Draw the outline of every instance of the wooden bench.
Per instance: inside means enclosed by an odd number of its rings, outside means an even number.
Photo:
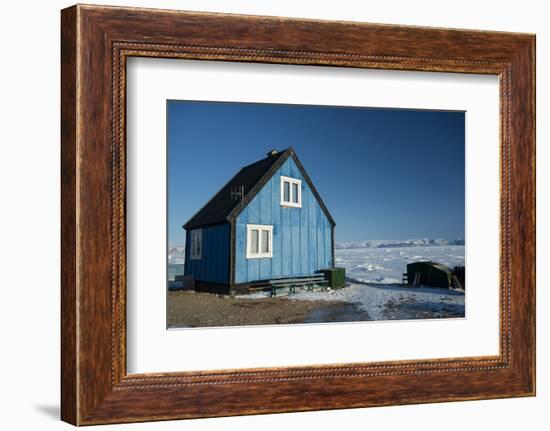
[[[274,279],[269,281],[269,285],[271,289],[271,295],[272,297],[289,295],[296,292],[296,288],[304,288],[309,291],[311,291],[317,288],[324,290],[328,289],[328,282],[323,275],[318,276],[314,276],[279,279]]]

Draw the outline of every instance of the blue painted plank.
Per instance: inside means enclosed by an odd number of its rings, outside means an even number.
[[[213,273],[213,269],[212,260],[209,255],[214,248],[212,243],[213,235],[213,228],[209,228],[207,229],[203,229],[203,236],[204,234],[203,243],[203,249],[201,252],[201,260],[200,258],[202,274],[202,279],[209,281],[212,281]]]
[[[235,262],[235,283],[242,283],[248,281],[248,268],[246,260],[246,224],[236,223],[236,239]]]
[[[229,251],[231,246],[230,239],[230,226],[228,225],[226,229],[223,230],[221,244],[220,248],[221,252],[220,256],[221,278],[221,283],[229,283]]]
[[[189,259],[189,251],[190,247],[189,238],[189,232],[185,230],[185,240],[184,261],[184,272],[185,276],[190,274]]]
[[[308,192],[312,198],[308,199],[309,206],[308,210],[309,216],[308,226],[311,227],[315,227],[317,221],[316,217],[317,213],[317,208],[318,204],[311,191],[310,192],[308,188]]]
[[[215,282],[219,283],[223,283],[223,269],[222,254],[223,250],[226,246],[226,242],[224,240],[224,234],[223,236],[224,229],[220,226],[218,226],[215,231],[215,235],[213,238],[212,243],[215,250],[214,254],[214,258],[212,263],[213,267],[213,272],[215,275]]]
[[[280,197],[280,175],[275,175],[272,177],[271,210],[271,218],[272,216],[271,223],[275,226],[281,224],[281,217],[282,208],[280,202],[281,202]]]
[[[310,272],[313,273],[317,270],[317,264],[318,260],[317,259],[318,254],[317,249],[317,233],[315,227],[308,227],[309,234],[310,258]]]
[[[209,257],[210,248],[208,243],[209,239],[209,229],[203,228],[202,231],[202,242],[201,259],[196,260],[198,268],[197,269],[198,274],[200,274],[200,279],[206,281],[210,281],[211,276],[208,272],[207,261],[208,263]]]
[[[225,251],[230,246],[229,241],[226,235],[228,229],[224,229],[220,228],[218,234],[216,244],[217,253],[216,254],[217,278],[219,283],[227,283],[227,279],[224,275],[226,274],[224,270],[228,265],[228,259],[225,258]]]
[[[301,267],[300,262],[301,258],[300,243],[300,229],[299,225],[292,225],[291,228],[291,244],[292,249],[291,256],[291,261],[292,275],[301,275]]]
[[[332,259],[331,245],[332,241],[331,234],[331,228],[326,226],[325,231],[324,237],[325,253],[325,265],[326,267],[330,267],[334,266]]]
[[[282,227],[279,225],[275,225],[273,229],[273,247],[272,270],[272,277],[278,277],[282,276],[283,272],[282,265]]]
[[[220,261],[220,248],[223,246],[221,242],[222,238],[222,231],[218,225],[211,233],[211,245],[214,250],[214,257],[211,263],[210,262],[212,273],[214,274],[214,278],[215,282],[219,282],[221,274]]]
[[[291,212],[292,208],[286,207],[281,207],[282,212],[281,223],[284,226],[290,226],[291,224]]]
[[[283,225],[281,230],[282,232],[282,248],[281,253],[282,251],[281,259],[282,257],[282,274],[284,275],[291,274],[292,268],[291,262],[292,260],[292,251],[291,247],[292,243],[291,232],[291,227]]]
[[[237,223],[241,223],[245,224],[248,223],[248,205],[246,205],[242,210],[240,214],[238,215],[237,219]]]
[[[213,281],[217,280],[219,275],[219,267],[216,265],[217,261],[217,256],[219,252],[219,240],[221,239],[220,235],[221,231],[218,226],[209,229],[208,235],[208,245],[212,254],[212,259],[206,259],[207,267],[207,272],[211,274]]]
[[[290,222],[291,226],[298,226],[300,225],[302,208],[290,208],[290,215],[291,213]]]
[[[211,239],[211,229],[203,228],[202,231],[203,238],[202,241],[201,259],[198,260],[200,268],[201,279],[207,281],[212,281],[212,274],[210,270],[212,269],[210,265],[211,261],[209,254],[212,250]]]
[[[300,263],[301,273],[306,275],[311,273],[309,267],[309,255],[308,232],[308,228],[305,226],[300,226]]]
[[[259,204],[260,220],[260,224],[272,224],[271,209],[271,196],[272,182],[270,179],[265,185],[259,193]]]
[[[261,224],[260,213],[260,200],[258,195],[256,195],[251,201],[248,205],[248,223],[251,224]]]
[[[204,278],[203,263],[203,259],[196,259],[191,261],[194,262],[195,268],[195,270],[197,274],[197,278],[201,280],[205,279]],[[204,255],[204,247],[201,251],[201,254]],[[201,245],[204,245],[204,237],[203,240],[203,244]]]
[[[292,159],[288,159],[289,169],[290,176],[294,178],[301,179],[302,179],[302,176],[298,168]]]
[[[298,275],[300,271],[300,265],[299,267],[300,259],[300,254],[299,256],[300,248],[300,231],[298,226],[290,226],[290,273],[293,275]]]
[[[287,159],[287,161],[285,161],[281,167],[280,172],[281,170],[281,175],[287,176],[291,176],[290,163],[290,159]]]
[[[208,281],[213,282],[216,276],[215,271],[214,261],[215,255],[214,257],[215,249],[214,242],[216,235],[215,227],[211,227],[213,228],[203,229],[203,246],[201,262],[202,266],[203,276],[202,278]]]
[[[198,280],[207,281],[217,283],[228,283],[229,265],[229,224],[214,226],[202,228],[202,246],[201,259],[190,259],[190,239],[191,235],[190,232],[186,232],[185,263],[185,274],[192,275]]]
[[[303,183],[302,188],[302,207],[299,212],[300,214],[300,225],[302,226],[306,226],[308,225],[308,221],[309,199],[309,194],[310,196],[309,188],[305,185]]]
[[[259,260],[259,280],[266,280],[272,278],[272,269],[271,271],[272,263],[272,259],[270,258],[262,258],[257,260]]]
[[[248,272],[248,281],[259,280],[260,280],[259,275],[260,277],[260,259],[245,259],[247,260]]]
[[[324,251],[323,234],[323,230],[319,228],[316,229],[317,237],[317,270],[323,268],[324,266]]]

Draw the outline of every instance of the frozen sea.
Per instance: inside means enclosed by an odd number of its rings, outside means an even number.
[[[371,320],[401,320],[435,318],[461,318],[465,316],[465,293],[461,291],[421,286],[415,288],[402,286],[402,275],[406,270],[406,265],[411,262],[428,260],[441,263],[451,268],[465,264],[465,245],[450,245],[446,243],[422,240],[418,241],[395,242],[371,241],[338,244],[335,250],[336,266],[346,268],[347,287],[338,290],[322,292],[298,292],[287,298],[294,300],[318,300],[348,302],[367,312]],[[256,293],[255,297],[266,297],[267,293]]]
[[[346,268],[346,275],[349,279],[365,283],[382,284],[400,284],[402,280],[402,275],[406,270],[406,264],[418,261],[431,260],[445,265],[450,268],[465,264],[465,245],[422,245],[406,246],[360,247],[360,243],[354,243],[345,248],[341,243],[335,251],[336,266],[340,266]]]

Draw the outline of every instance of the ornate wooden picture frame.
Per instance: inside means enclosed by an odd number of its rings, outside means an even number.
[[[525,396],[535,395],[535,39],[534,35],[355,23],[77,5],[62,11],[61,45],[62,53],[62,152],[62,323],[61,416],[64,421],[78,425],[330,409]],[[143,374],[126,374],[125,151],[126,60],[131,56],[306,65],[327,65],[340,67],[491,74],[500,77],[500,148],[501,152],[500,237],[500,355],[494,356],[237,370]]]

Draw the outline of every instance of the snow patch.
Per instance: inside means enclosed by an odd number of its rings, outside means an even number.
[[[446,289],[429,287],[409,288],[396,285],[378,286],[354,283],[342,289],[320,292],[298,292],[287,297],[292,300],[311,300],[338,301],[353,303],[366,312],[372,320],[413,319],[425,317],[428,312],[431,317],[441,317],[445,316],[464,317],[464,293]]]

